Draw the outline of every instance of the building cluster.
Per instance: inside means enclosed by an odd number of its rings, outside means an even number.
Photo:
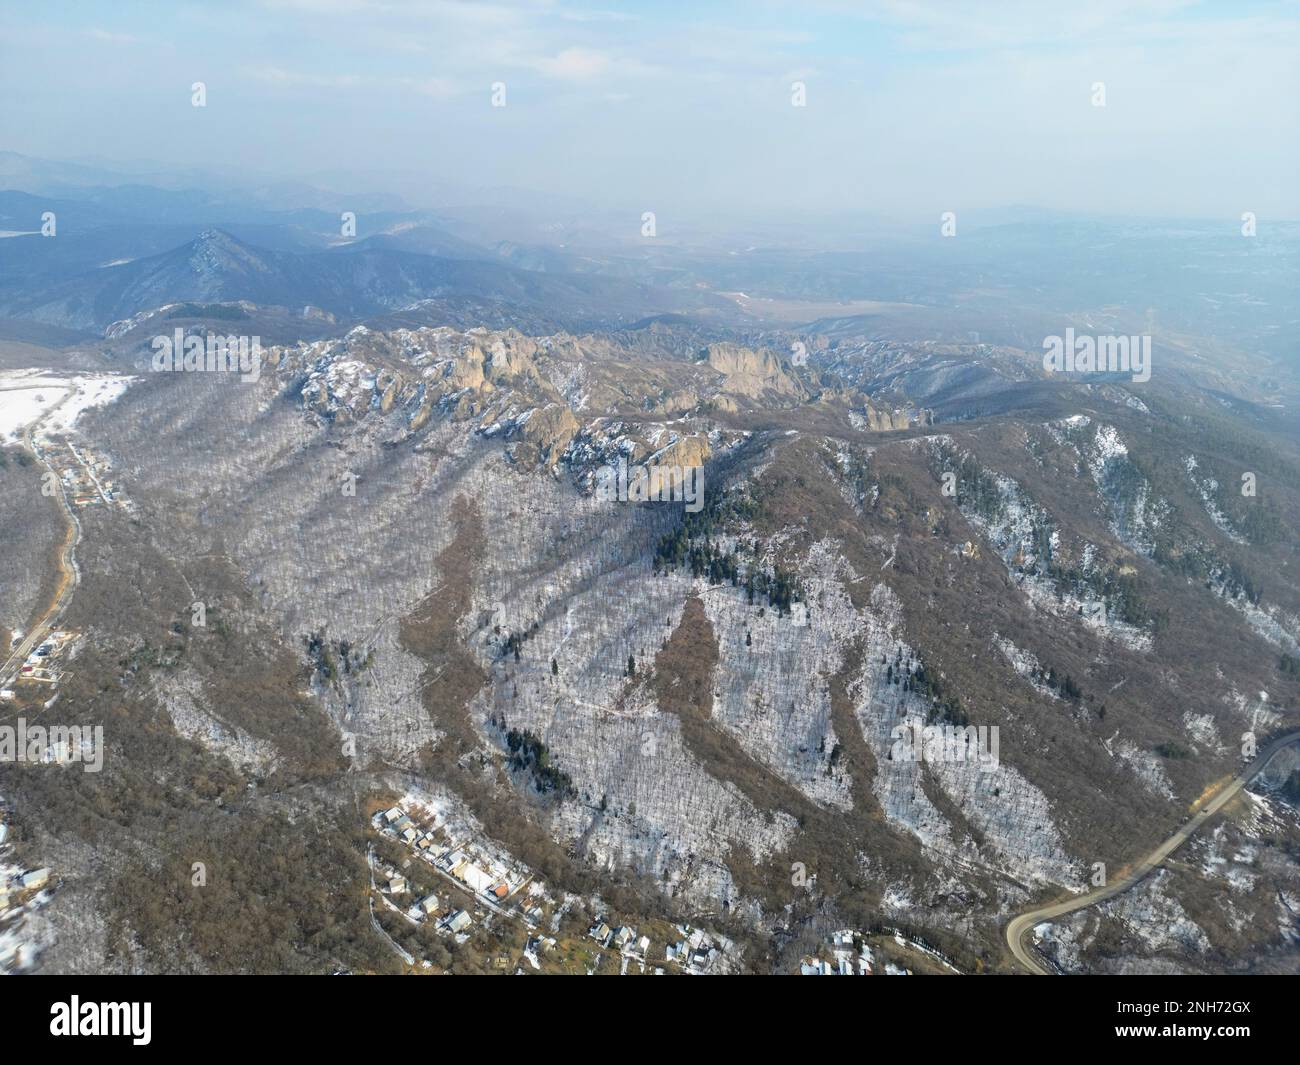
[[[680,967],[686,972],[692,974],[702,974],[717,973],[721,970],[723,959],[730,946],[730,941],[702,929],[683,924],[676,927],[682,938],[675,943],[668,945],[665,950],[666,961]]]
[[[835,932],[827,945],[828,950],[816,956],[807,956],[802,959],[800,969],[801,975],[913,975],[913,970],[902,963],[919,955],[954,974],[960,974],[960,970],[943,954],[922,940],[904,935],[901,930],[886,927],[878,932],[877,951],[873,950],[862,933],[847,929]],[[829,953],[831,960],[826,960],[823,953]],[[881,955],[880,960],[875,956],[878,951]],[[897,960],[889,960],[890,955]]]
[[[62,674],[58,663],[75,639],[75,633],[68,630],[53,630],[31,652],[19,667],[16,677],[16,681],[44,683],[56,688]],[[0,700],[12,701],[18,696],[13,688],[2,688],[0,692]],[[15,643],[21,642],[21,635],[15,635]]]
[[[719,974],[728,970],[735,959],[731,941],[720,935],[684,924],[675,926],[680,938],[663,947],[662,964],[653,968],[653,975],[665,975],[665,966],[686,974]],[[643,973],[647,970],[652,954],[659,960],[660,956],[652,949],[651,940],[631,926],[612,926],[603,919],[597,919],[588,930],[587,935],[603,949],[617,951],[622,960],[621,973],[626,974],[630,963],[639,963]]]
[[[614,949],[624,956],[644,963],[650,946],[650,940],[644,936],[638,937],[636,929],[628,926],[611,927],[602,920],[596,922],[588,931],[588,935],[606,949]]]
[[[531,871],[484,841],[447,822],[439,811],[413,807],[414,815],[399,805],[377,813],[371,823],[381,834],[406,846],[415,856],[476,901],[482,907],[522,921],[530,928],[535,928],[544,916],[543,906],[549,901],[542,885],[532,879]],[[389,900],[401,900],[400,909],[413,921],[435,920],[439,928],[456,935],[464,935],[474,919],[465,909],[453,908],[450,897],[441,899],[436,892],[412,899],[407,879],[395,870],[379,885]]]
[[[372,860],[379,900],[414,924],[431,922],[439,932],[466,941],[475,922],[489,920],[493,913],[522,922],[530,930],[522,961],[540,971],[543,957],[556,949],[557,939],[540,931],[548,923],[553,934],[567,905],[559,906],[529,869],[476,832],[474,824],[451,818],[432,801],[407,797],[398,804],[375,813],[370,823],[379,836],[402,845],[412,854],[396,868],[390,861]],[[667,966],[693,975],[725,971],[730,940],[689,925],[677,925],[678,938],[651,962],[652,942],[632,926],[612,926],[600,918],[588,930],[588,936],[603,949],[619,955],[623,974],[634,964],[644,973],[657,963],[652,972],[662,976]],[[411,863],[421,860],[445,882],[446,888],[427,892],[416,887]]]
[[[714,936],[704,930],[680,924],[676,929],[681,937],[678,941],[665,945],[663,959],[666,964],[675,967],[686,973],[701,974],[718,971],[729,942],[721,937]],[[636,929],[629,926],[612,927],[602,919],[595,922],[588,931],[588,935],[604,949],[615,950],[623,957],[622,972],[627,973],[628,962],[639,962],[644,973],[651,951],[651,940],[645,935],[638,936]],[[654,970],[655,975],[663,975],[664,969],[657,966]]]
[[[873,975],[875,960],[871,948],[864,943],[860,934],[848,929],[834,932],[828,945],[831,960],[810,956],[801,959],[800,975]]]
[[[56,472],[69,502],[75,509],[98,505],[118,505],[129,510],[129,505],[112,474],[111,463],[107,457],[66,437],[41,437],[33,442],[38,456]]]

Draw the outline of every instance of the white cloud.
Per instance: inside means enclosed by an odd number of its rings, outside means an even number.
[[[262,65],[244,68],[244,74],[249,78],[268,84],[290,87],[325,88],[355,88],[365,84],[367,80],[357,75],[337,73],[321,73],[310,71],[298,71],[272,65]]]
[[[569,47],[553,57],[542,58],[533,61],[532,66],[546,76],[563,80],[576,81],[588,80],[607,74],[613,65],[610,55],[592,49],[577,47]]]

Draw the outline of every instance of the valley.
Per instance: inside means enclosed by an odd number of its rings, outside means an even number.
[[[103,455],[130,506],[78,508],[77,583],[65,583],[61,619],[87,639],[60,697],[103,721],[110,744],[104,781],[77,782],[91,812],[107,801],[171,805],[181,790],[217,799],[179,839],[208,838],[236,809],[270,847],[300,821],[353,822],[330,846],[352,852],[325,913],[348,934],[325,953],[302,939],[293,966],[466,971],[525,948],[490,902],[465,897],[469,937],[399,918],[374,895],[386,937],[357,952],[370,922],[363,823],[346,810],[428,788],[563,907],[559,922],[536,930],[561,942],[589,927],[698,927],[727,940],[735,971],[797,971],[827,928],[902,929],[963,973],[1041,967],[1018,946],[1029,929],[1112,897],[1169,856],[1143,861],[1163,830],[1179,842],[1229,803],[1242,775],[1180,829],[1184,807],[1234,767],[1235,735],[1257,730],[1262,751],[1295,720],[1295,677],[1279,670],[1300,630],[1284,559],[1292,546],[1188,471],[1185,455],[1232,483],[1218,431],[1181,416],[1180,397],[1132,385],[1026,387],[1027,411],[935,423],[923,392],[881,418],[833,341],[800,366],[770,349],[714,343],[685,358],[677,330],[531,337],[513,330],[360,329],[336,339],[267,347],[263,374],[149,374],[145,339],[119,338],[113,364],[136,381],[109,405],[84,411],[74,426],[78,452]],[[235,895],[166,911],[125,900],[101,911],[78,964],[121,967],[120,927],[180,966],[221,967],[215,955],[176,956],[162,943],[204,935]],[[107,850],[101,813],[56,836],[37,831],[23,848],[68,878],[41,910],[57,928],[77,890],[78,842],[97,838],[96,860],[131,876],[139,858]],[[597,474],[619,460],[631,468],[703,466],[703,506],[601,497]],[[999,732],[998,762],[898,760],[898,736],[935,723]],[[1286,950],[1289,932],[1258,894],[1294,865],[1286,860],[1229,909],[1254,913],[1254,949]],[[163,843],[149,864],[222,876],[227,846]],[[1261,464],[1267,511],[1285,523],[1300,500],[1283,451]],[[56,783],[25,775],[4,791],[15,826],[50,803]],[[146,785],[133,738],[141,727],[182,758]],[[1191,969],[1234,947],[1234,925],[1209,924],[1217,938],[1171,956]],[[1275,847],[1298,830],[1280,789],[1263,792]],[[1095,862],[1128,874],[1110,891],[1084,894]],[[136,605],[109,590],[123,571],[142,579]],[[1279,561],[1266,587],[1243,542]],[[1134,965],[1147,948],[1122,936],[1108,949]],[[911,366],[927,349],[897,344],[889,359]],[[1130,445],[1157,418],[1162,449]],[[1063,888],[1078,898],[1025,912]],[[1204,912],[1190,884],[1182,907]],[[64,939],[44,956],[63,965]]]

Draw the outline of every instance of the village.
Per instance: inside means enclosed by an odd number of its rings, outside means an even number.
[[[130,512],[132,506],[122,493],[119,484],[111,475],[112,469],[109,459],[86,446],[77,444],[69,436],[49,437],[42,434],[34,437],[32,443],[37,456],[55,472],[71,506],[78,509],[100,505],[118,506]]]
[[[529,929],[536,928],[543,916],[541,901],[550,902],[541,885],[533,880],[530,871],[476,839],[457,831],[441,810],[413,807],[416,817],[397,805],[374,815],[372,824],[381,834],[404,845],[418,859],[474,900],[479,907],[522,921]],[[413,921],[435,920],[440,928],[460,936],[475,920],[464,908],[448,910],[447,899],[431,893],[419,898],[409,898],[411,891],[407,876],[391,866],[383,867],[380,888],[388,901]]]
[[[26,657],[18,668],[14,682],[41,684],[48,685],[51,698],[44,701],[47,709],[57,692],[57,686],[66,673],[64,665],[76,641],[76,633],[69,630],[52,630]],[[11,702],[18,698],[18,692],[13,688],[0,688],[0,701]],[[11,638],[11,651],[22,644],[23,634],[16,631]]]
[[[570,895],[559,901],[526,867],[476,832],[473,825],[438,805],[407,796],[401,803],[376,811],[370,820],[382,846],[371,848],[369,857],[375,896],[381,906],[413,926],[427,926],[458,944],[466,944],[477,930],[498,932],[502,921],[516,922],[524,932],[520,961],[535,971],[610,972],[655,975],[674,973],[699,975],[726,971],[734,959],[733,944],[725,938],[691,926],[654,922],[664,945],[654,952],[651,936],[625,925],[614,926],[600,917],[580,935],[566,935],[562,929],[574,919],[570,911],[581,901]],[[493,959],[496,970],[523,974],[526,970],[507,954]],[[427,969],[432,967],[395,942],[393,946],[409,966]],[[428,890],[417,886],[421,871],[432,872],[444,886]]]
[[[943,955],[925,943],[908,937],[896,929],[886,928],[870,934],[850,929],[835,931],[826,945],[829,960],[820,952],[801,958],[799,975],[914,975],[914,972],[960,974],[954,965]]]
[[[818,956],[806,956],[801,960],[800,975],[874,975],[875,958],[871,948],[864,943],[861,934],[849,929],[834,932],[829,945],[832,960],[826,960]]]
[[[724,966],[724,958],[731,945],[725,938],[713,936],[703,929],[683,924],[674,927],[680,938],[664,947],[664,963],[687,975],[705,975],[719,972]],[[587,935],[607,950],[615,950],[622,956],[620,974],[628,973],[629,963],[636,962],[645,973],[652,943],[647,935],[638,936],[635,928],[624,926],[612,928],[603,920],[595,922]],[[663,975],[666,970],[662,967],[654,967],[654,975]]]

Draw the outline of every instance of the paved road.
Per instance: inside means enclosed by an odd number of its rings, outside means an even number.
[[[67,530],[60,558],[60,583],[54,599],[46,613],[31,629],[0,668],[0,687],[8,687],[24,660],[45,638],[54,627],[71,599],[79,580],[79,574],[75,560],[75,549],[80,539],[80,523],[70,507],[61,481],[50,463],[42,455],[41,462],[54,475],[59,485],[57,497],[67,521]],[[28,426],[24,433],[24,443],[33,454],[39,454],[32,440],[32,426]],[[50,415],[61,405],[62,401],[50,410]]]
[[[1172,836],[1139,862],[1130,873],[1110,885],[1065,901],[1042,907],[1016,917],[1006,927],[1006,939],[1011,952],[1021,965],[1035,975],[1051,975],[1052,971],[1023,946],[1025,937],[1037,925],[1098,903],[1123,893],[1149,875],[1248,783],[1263,770],[1274,755],[1284,747],[1300,742],[1300,730],[1282,736],[1260,752],[1256,759],[1226,785]]]

